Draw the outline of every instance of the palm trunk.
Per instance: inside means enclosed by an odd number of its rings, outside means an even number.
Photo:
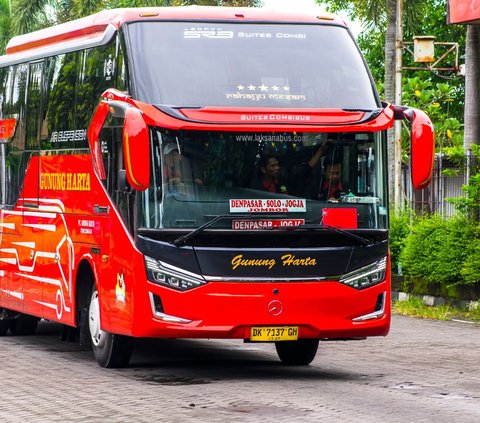
[[[465,68],[466,66],[465,86],[464,139],[464,146],[465,150],[471,149],[471,144],[480,144],[480,103],[479,99],[480,91],[480,25],[467,25],[466,53]]]
[[[384,86],[384,93],[385,101],[393,104],[395,96],[395,64],[396,30],[396,0],[386,0],[387,4],[387,26],[385,38],[385,63]],[[394,203],[395,195],[395,141],[394,130],[393,128],[388,131],[388,163],[389,185],[389,194],[390,204]]]

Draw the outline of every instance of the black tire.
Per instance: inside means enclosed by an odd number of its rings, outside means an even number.
[[[307,365],[311,363],[315,357],[319,343],[319,339],[301,339],[296,341],[283,341],[275,343],[277,353],[283,365]]]
[[[10,320],[9,326],[11,334],[15,336],[23,336],[34,335],[36,331],[38,325],[39,319],[35,317],[29,316],[21,316]]]
[[[8,320],[0,320],[0,336],[6,336],[7,333],[10,325],[10,321]]]
[[[101,367],[108,368],[116,368],[125,367],[128,365],[133,349],[133,340],[131,337],[112,334],[102,330],[100,327],[100,317],[98,295],[96,288],[94,288],[91,296],[89,310],[89,330],[92,343],[92,347],[96,361]]]

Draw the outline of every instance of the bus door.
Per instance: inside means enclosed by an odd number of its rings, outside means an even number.
[[[22,289],[24,297],[24,312],[42,315],[43,307],[42,291],[44,286],[43,277],[46,273],[44,266],[47,259],[44,247],[45,229],[49,228],[43,214],[39,209],[39,148],[42,84],[44,61],[29,63],[26,88],[25,117],[25,148],[22,159],[26,167],[21,196],[18,201],[22,211],[22,238],[24,242],[19,245],[22,253],[19,257],[19,273],[21,277]]]
[[[26,142],[24,154],[24,160],[29,163],[25,181],[23,188],[23,207],[26,209],[38,209],[39,189],[39,164],[38,160],[39,150],[41,114],[41,103],[43,66],[43,62],[29,63],[26,105]]]

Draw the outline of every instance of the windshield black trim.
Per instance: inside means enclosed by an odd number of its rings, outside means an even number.
[[[193,240],[181,248],[189,248],[197,246],[219,248],[231,247],[236,248],[257,248],[274,249],[282,245],[288,245],[292,248],[335,248],[356,245],[362,248],[371,248],[371,246],[388,240],[388,229],[356,229],[349,232],[369,240],[372,245],[363,245],[353,239],[337,232],[325,230],[314,231],[307,229],[294,231],[286,229],[264,230],[249,230],[241,231],[230,229],[224,229],[209,228],[196,234]],[[173,241],[183,235],[187,235],[192,230],[165,228],[137,228],[137,236],[167,243],[173,246]],[[251,240],[255,238],[255,244]]]

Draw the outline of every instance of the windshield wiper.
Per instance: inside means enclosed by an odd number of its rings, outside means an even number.
[[[204,224],[192,231],[186,234],[175,239],[172,243],[173,245],[178,246],[183,244],[190,239],[194,237],[219,221],[225,219],[229,220],[238,219],[259,219],[272,218],[271,215],[245,214],[240,214],[236,215],[219,215],[215,216],[210,220]],[[276,215],[275,218],[284,217],[284,215]]]
[[[259,219],[272,218],[272,215],[244,214],[240,214],[236,215],[218,215],[199,227],[188,233],[175,239],[172,244],[178,247],[213,225],[219,221],[226,219],[226,220],[241,219]],[[287,230],[305,229],[318,230],[327,230],[338,233],[342,235],[358,241],[363,245],[371,245],[375,243],[368,239],[350,232],[346,230],[319,223],[321,224],[304,224],[296,226],[286,226],[269,228],[269,230],[276,230],[280,229]],[[276,215],[275,218],[286,217],[283,215]]]
[[[355,240],[359,242],[363,245],[370,245],[374,244],[374,242],[366,238],[353,233],[349,231],[332,226],[323,224],[322,223],[318,224],[314,224],[304,224],[296,226],[292,226],[284,227],[284,229],[291,230],[301,229],[322,230],[327,230],[338,233]]]

